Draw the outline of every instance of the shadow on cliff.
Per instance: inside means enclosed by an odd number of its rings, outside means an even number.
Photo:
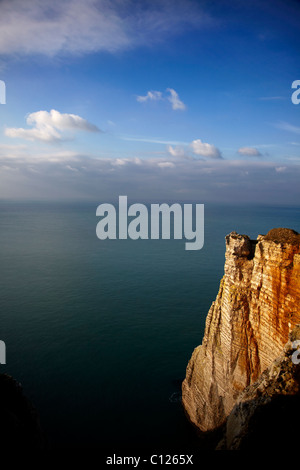
[[[214,430],[202,432],[195,426],[191,423],[198,438],[198,451],[213,451],[217,450],[222,451],[234,450],[247,451],[260,451],[265,452],[275,448],[279,453],[291,449],[297,450],[299,443],[300,399],[300,395],[282,395],[280,394],[272,397],[268,403],[259,404],[256,399],[243,403],[243,416],[236,416],[234,408],[224,424]],[[230,419],[235,415],[235,419]]]
[[[242,405],[249,409],[254,407],[255,411],[248,420],[243,421],[239,419],[235,420],[235,426],[239,429],[232,429],[228,419],[224,436],[217,447],[217,450],[258,450],[265,451],[271,448],[277,449],[279,451],[287,451],[292,448],[297,449],[299,444],[300,395],[280,395],[274,395],[268,403],[258,404],[256,399]],[[236,433],[233,439],[231,436],[232,433]]]
[[[208,431],[201,431],[191,420],[183,405],[182,406],[183,412],[192,429],[193,429],[197,440],[197,449],[200,451],[211,451],[215,450],[219,443],[221,442],[225,435],[226,429],[226,423],[212,430]]]

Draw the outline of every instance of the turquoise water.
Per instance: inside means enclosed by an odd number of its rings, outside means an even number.
[[[1,202],[0,207],[0,226],[1,306],[0,339],[6,342],[7,364],[1,366],[0,371],[13,375],[22,385],[27,396],[32,400],[39,412],[42,426],[52,447],[71,447],[124,448],[129,447],[138,449],[145,444],[160,451],[172,444],[180,451],[188,444],[194,446],[195,434],[185,417],[180,404],[180,384],[185,374],[185,369],[194,347],[201,343],[207,312],[216,295],[223,271],[225,246],[224,236],[233,230],[255,237],[274,227],[284,226],[300,231],[300,207],[242,207],[205,205],[205,247],[199,251],[185,251],[183,240],[112,240],[100,241],[96,236],[96,203],[76,204],[31,203]]]

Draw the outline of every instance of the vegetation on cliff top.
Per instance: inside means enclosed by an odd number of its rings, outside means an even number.
[[[270,230],[264,238],[268,240],[270,240],[276,243],[288,243],[294,245],[299,245],[300,243],[300,234],[294,230],[285,228],[275,228]]]

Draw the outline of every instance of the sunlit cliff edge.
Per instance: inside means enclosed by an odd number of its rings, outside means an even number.
[[[191,422],[202,432],[213,431],[223,426],[224,434],[217,448],[226,449],[240,449],[255,430],[253,423],[258,423],[261,416],[276,413],[288,420],[288,409],[299,413],[300,405],[299,384],[300,380],[299,365],[292,361],[294,341],[300,340],[300,289],[300,235],[292,229],[271,229],[266,235],[259,235],[257,240],[252,240],[247,236],[233,232],[226,236],[226,249],[224,275],[221,280],[218,294],[207,315],[204,337],[200,346],[196,347],[187,366],[186,375],[182,385],[182,400],[184,408]],[[280,401],[284,396],[284,403]]]

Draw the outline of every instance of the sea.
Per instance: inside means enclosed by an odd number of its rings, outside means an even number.
[[[0,201],[0,338],[6,344],[6,364],[0,365],[0,373],[10,374],[22,385],[24,393],[37,410],[49,448],[81,449],[93,448],[105,454],[113,449],[116,454],[127,449],[138,451],[145,446],[160,455],[172,447],[180,454],[198,445],[198,435],[184,413],[181,402],[181,385],[191,353],[202,341],[207,313],[216,296],[224,269],[226,235],[233,231],[255,238],[275,227],[288,227],[300,232],[300,207],[251,205],[205,204],[204,229],[205,236],[203,249],[194,251],[185,250],[184,240],[99,240],[96,235],[96,202],[52,202]]]

